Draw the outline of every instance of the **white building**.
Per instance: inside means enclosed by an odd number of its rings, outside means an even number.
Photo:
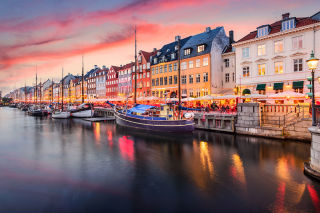
[[[320,58],[320,13],[315,14],[314,16],[301,18],[291,17],[289,13],[282,14],[282,19],[273,23],[260,26],[254,31],[245,36],[232,46],[236,48],[236,82],[242,93],[265,94],[269,95],[285,91],[299,92],[304,94],[308,92],[307,85],[308,84],[307,77],[311,76],[310,71],[307,65],[306,60],[310,58],[310,53],[314,50],[316,58]],[[319,82],[315,84],[320,90]],[[307,99],[303,99],[298,102],[303,102]],[[320,74],[316,72],[316,76],[320,76]]]

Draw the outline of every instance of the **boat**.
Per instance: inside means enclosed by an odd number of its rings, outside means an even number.
[[[64,98],[63,92],[64,84],[63,73],[63,69],[62,67],[62,72],[61,89],[61,93],[62,97],[61,110],[54,110],[51,115],[53,119],[66,119],[70,118],[70,112],[68,111],[64,111],[64,102],[63,104]],[[58,104],[59,106],[59,103]]]
[[[80,118],[87,118],[92,117],[94,116],[94,112],[93,105],[89,103],[84,103],[80,105],[75,109],[73,109],[69,112],[71,112],[71,117]]]
[[[194,123],[193,119],[187,114],[188,119],[186,118],[180,118],[176,110],[175,114],[172,106],[167,105],[163,105],[158,108],[153,106],[140,104],[136,104],[136,106],[128,110],[117,110],[114,105],[114,113],[116,120],[116,124],[121,126],[154,131],[163,132],[192,132],[194,129]]]
[[[181,89],[180,80],[178,85],[179,95],[179,102],[178,107],[173,105],[165,104],[158,107],[153,106],[149,105],[137,104],[137,81],[135,80],[134,91],[134,102],[135,106],[133,108],[126,110],[127,106],[123,109],[117,109],[117,106],[109,102],[106,102],[113,107],[117,125],[132,128],[162,132],[192,132],[194,129],[194,122],[193,117],[187,113],[182,116],[181,105]],[[136,33],[136,28],[135,30],[135,70],[137,70],[137,56]],[[178,79],[182,79],[181,78],[180,67],[180,57],[178,57]],[[177,42],[178,50],[178,56],[180,56],[180,38]],[[134,80],[137,79],[137,72],[134,72],[135,76]],[[127,100],[128,103],[128,97]]]
[[[66,119],[70,118],[70,112],[66,111],[54,111],[54,113],[52,113],[52,118],[57,119]]]
[[[39,108],[30,108],[28,111],[28,115],[39,117],[44,116],[44,115],[43,111]]]

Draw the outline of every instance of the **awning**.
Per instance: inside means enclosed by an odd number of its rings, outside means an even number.
[[[274,83],[273,90],[283,90],[283,82],[279,83]]]
[[[244,95],[246,95],[251,94],[251,93],[250,89],[244,89],[242,93]]]
[[[266,88],[266,84],[257,84],[256,90],[265,90]]]
[[[295,89],[299,89],[303,88],[304,84],[304,81],[294,81],[292,85],[292,88]]]

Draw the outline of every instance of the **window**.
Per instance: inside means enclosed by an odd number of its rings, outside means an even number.
[[[163,77],[161,77],[160,80],[160,85],[163,85]]]
[[[150,73],[148,71],[147,73],[147,78],[151,77],[150,76]]]
[[[169,76],[169,85],[173,84],[172,83],[172,76]]]
[[[196,83],[199,83],[201,78],[201,75],[200,74],[196,74]]]
[[[167,85],[168,81],[167,83],[167,77],[164,77],[164,85]]]
[[[186,70],[187,68],[187,62],[182,62],[181,64],[181,68],[182,70]]]
[[[266,45],[258,45],[258,56],[262,56],[266,54]]]
[[[247,48],[242,48],[242,58],[249,58],[250,56],[249,51],[250,53],[250,51],[249,47],[245,47]]]
[[[203,73],[203,82],[208,82],[208,73]]]
[[[244,79],[245,77],[249,77],[250,75],[249,67],[243,67],[243,75]]]
[[[262,76],[265,75],[265,71],[266,65],[264,64],[259,64],[258,67],[258,75]]]
[[[293,19],[289,19],[291,20],[282,21],[282,31],[283,31],[295,28],[295,20]]]
[[[298,88],[294,89],[294,92],[299,93],[303,93],[303,88]]]
[[[189,48],[184,50],[184,55],[186,56],[191,54],[191,49]]]
[[[283,52],[283,41],[282,40],[280,41],[276,41],[274,44],[274,51],[275,53],[279,53]]]
[[[302,36],[296,36],[298,37],[293,37],[292,40],[292,49],[301,49],[303,46],[303,40]]]
[[[172,72],[172,64],[169,64],[169,72]]]
[[[159,73],[162,73],[163,71],[163,66],[160,66],[159,69]]]
[[[154,58],[154,64],[157,64],[157,58]]]
[[[208,58],[206,57],[207,58],[203,58],[203,66],[207,66],[208,64]]]
[[[181,78],[181,82],[182,84],[186,84],[186,75],[182,75]]]
[[[159,78],[157,78],[156,81],[156,86],[159,86]]]
[[[193,61],[189,61],[189,69],[193,68]]]
[[[205,45],[199,45],[197,49],[198,53],[203,52],[205,48]]]
[[[258,93],[261,95],[265,95],[266,94],[266,90],[258,90]]]
[[[147,77],[146,76],[146,73],[143,73],[143,78]]]
[[[225,66],[226,68],[229,67],[230,63],[229,65],[229,59],[224,59]]]
[[[259,28],[258,27],[257,37],[260,37],[265,36],[269,34],[269,27],[267,26]]]
[[[158,67],[156,67],[155,70],[156,70],[156,74],[158,74]]]
[[[176,75],[174,77],[174,84],[177,84],[178,79]]]
[[[194,93],[193,95],[193,90],[189,90],[189,96],[192,97],[193,97]]]
[[[229,73],[226,73],[225,76],[225,82],[228,83],[230,79],[229,77]]]
[[[167,65],[164,65],[164,72],[167,72]]]
[[[196,96],[198,97],[202,96],[201,95],[200,89],[197,89]]]
[[[171,56],[171,60],[175,59],[175,53],[172,53]]]
[[[283,73],[283,62],[275,62],[275,72],[276,74],[280,74]]]
[[[199,68],[200,66],[200,59],[197,59],[196,62],[196,67]]]
[[[189,84],[193,84],[193,75],[189,75]]]
[[[296,59],[292,60],[294,61],[294,72],[304,71],[303,70],[303,59]]]
[[[174,71],[177,71],[178,67],[178,64],[176,63],[174,63]]]

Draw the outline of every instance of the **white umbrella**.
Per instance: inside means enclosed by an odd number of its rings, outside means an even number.
[[[214,99],[222,100],[225,99],[234,99],[238,97],[239,96],[233,95],[226,95],[222,96],[214,97]]]
[[[264,98],[268,98],[268,96],[267,95],[257,94],[253,94],[244,96],[246,98],[259,99]]]
[[[194,101],[195,99],[196,98],[189,97],[187,98],[182,99],[182,102]]]
[[[304,98],[305,96],[305,94],[293,92],[291,91],[287,91],[285,92],[274,94],[268,96],[271,98],[284,98],[289,97]]]

